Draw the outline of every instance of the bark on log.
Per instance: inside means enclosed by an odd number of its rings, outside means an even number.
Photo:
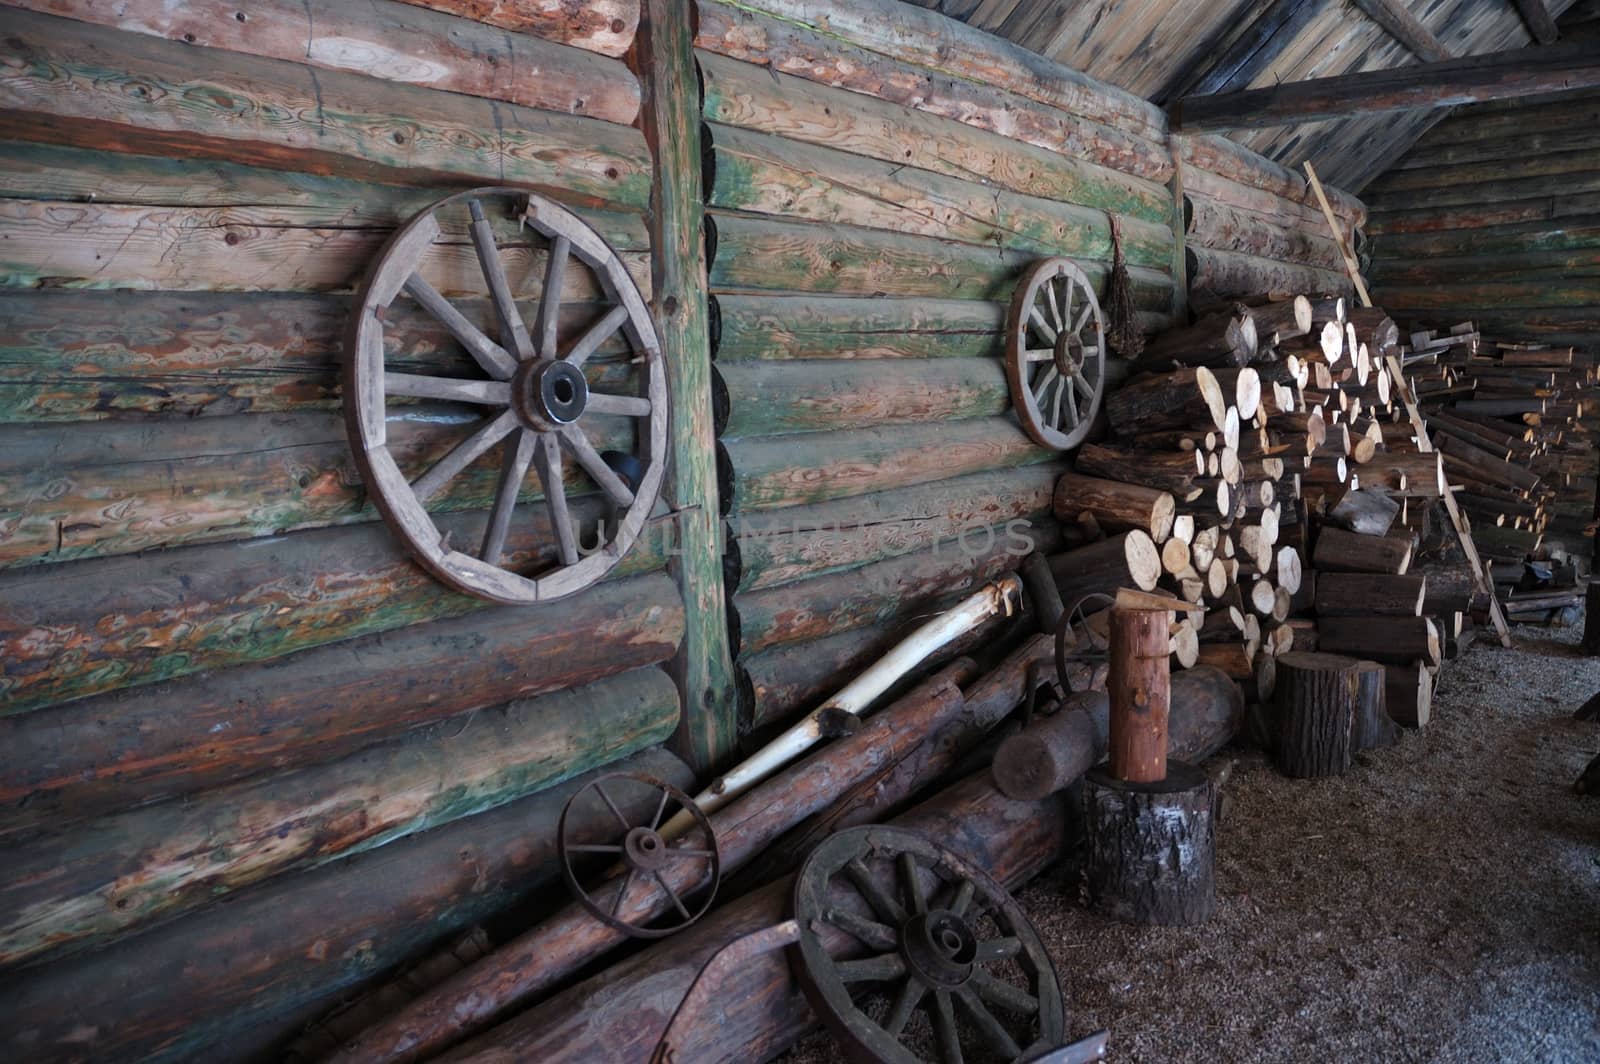
[[[1078,449],[1074,468],[1080,473],[1186,497],[1192,492],[1195,479],[1204,475],[1206,456],[1201,449],[1162,451],[1145,450],[1136,445],[1149,438],[1142,434],[1133,438],[1128,445],[1086,443]],[[1065,519],[1067,515],[1058,509],[1057,516]]]
[[[1175,511],[1174,497],[1166,491],[1145,487],[1115,479],[1103,479],[1066,472],[1057,479],[1054,497],[1055,515],[1062,520],[1072,520],[1084,513],[1090,513],[1102,527],[1115,531],[1136,529],[1149,534],[1155,542],[1163,542],[1171,532]]]
[[[1160,926],[1194,926],[1209,920],[1215,908],[1213,789],[1210,779],[1196,767],[1174,760],[1164,781],[1149,783],[1126,783],[1100,767],[1085,776],[1087,858],[1086,867],[1090,906],[1104,915],[1130,923]]]
[[[1421,664],[1391,665],[1385,667],[1385,695],[1387,711],[1395,722],[1405,727],[1416,728],[1425,726],[1430,719],[1433,675]]]
[[[1192,367],[1165,374],[1136,378],[1110,394],[1105,401],[1107,416],[1114,431],[1123,437],[1137,438],[1141,433],[1154,430],[1190,428],[1208,423],[1218,429],[1223,429],[1226,417],[1227,398],[1213,373],[1204,367]]]
[[[1354,748],[1352,739],[1357,697],[1358,661],[1326,653],[1292,652],[1277,658],[1276,693],[1278,724],[1274,754],[1279,769],[1292,778],[1317,778],[1343,774],[1349,769]]]
[[[1129,586],[1146,591],[1155,590],[1161,573],[1160,553],[1147,533],[1130,531],[1051,557],[1050,564],[1064,603],[1070,606],[1088,594],[1114,594],[1118,587]]]
[[[1326,572],[1318,580],[1315,599],[1315,610],[1320,617],[1374,615],[1408,617],[1420,617],[1423,613],[1428,581],[1425,575],[1405,575]]]
[[[1110,768],[1113,778],[1134,783],[1152,783],[1165,779],[1168,719],[1170,711],[1169,611],[1112,607],[1109,626]]]
[[[1318,569],[1339,572],[1355,572],[1404,574],[1409,567],[1412,551],[1410,541],[1397,537],[1362,535],[1336,528],[1324,527],[1318,534],[1313,556],[1313,565]]]
[[[1258,346],[1256,321],[1248,309],[1243,306],[1208,316],[1189,326],[1166,331],[1147,342],[1138,360],[1147,365],[1175,363],[1180,365],[1217,367],[1247,365],[1256,355]]]
[[[1308,335],[1312,329],[1313,315],[1311,302],[1305,295],[1296,295],[1291,298],[1254,306],[1252,310],[1256,321],[1258,335],[1263,343],[1275,337],[1274,346],[1283,342]]]
[[[1190,289],[1197,299],[1218,302],[1232,300],[1260,294],[1289,295],[1300,292],[1341,293],[1349,291],[1350,283],[1344,274],[1311,266],[1302,266],[1235,252],[1208,249],[1191,245],[1186,251]]]
[[[898,365],[894,373],[885,374],[880,366],[871,361],[757,362],[718,368],[728,391],[730,412],[721,434],[729,438],[771,436],[1001,416],[1011,408],[1004,370],[997,360],[958,358],[920,361]],[[804,440],[789,441],[804,446]]]
[[[1401,664],[1419,660],[1436,667],[1442,660],[1442,645],[1439,632],[1431,618],[1364,615],[1360,616],[1323,616],[1318,619],[1320,649],[1390,663]]]
[[[1388,714],[1386,696],[1386,667],[1378,663],[1369,661],[1359,661],[1357,667],[1357,686],[1356,707],[1352,733],[1352,752],[1394,745],[1398,740],[1398,727]]]

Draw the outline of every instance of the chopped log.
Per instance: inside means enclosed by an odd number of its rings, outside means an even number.
[[[1350,767],[1353,750],[1353,731],[1358,689],[1358,661],[1328,653],[1292,652],[1277,658],[1276,695],[1278,724],[1273,753],[1279,769],[1292,778],[1317,778],[1344,774]]]
[[[1182,761],[1172,761],[1166,779],[1153,783],[1129,783],[1098,767],[1085,775],[1085,791],[1088,893],[1091,908],[1107,916],[1131,923],[1160,926],[1194,926],[1209,920],[1215,909],[1213,786],[1204,772]]]
[[[1318,569],[1339,572],[1355,572],[1404,574],[1410,565],[1412,550],[1409,540],[1386,536],[1363,535],[1325,526],[1318,534],[1313,556],[1313,565]]]
[[[1111,608],[1109,621],[1110,770],[1113,778],[1134,783],[1158,782],[1165,778],[1168,720],[1170,709],[1170,675],[1168,659],[1170,645],[1169,614],[1164,610]]]
[[[1195,479],[1205,474],[1206,454],[1199,449],[1163,451],[1153,451],[1134,446],[1132,442],[1142,442],[1143,437],[1137,437],[1128,444],[1086,443],[1078,449],[1074,468],[1080,473],[1170,493],[1187,499],[1193,489]]]
[[[1223,429],[1228,402],[1215,376],[1206,367],[1191,367],[1164,374],[1135,378],[1114,391],[1104,400],[1109,423],[1117,434],[1131,439],[1151,430],[1188,428],[1207,423]]]
[[[1136,530],[1113,536],[1099,542],[1053,556],[1050,564],[1064,603],[1069,606],[1088,594],[1114,594],[1118,587],[1129,586],[1150,592],[1156,587],[1162,571],[1159,552],[1149,535]]]
[[[1147,342],[1138,360],[1144,364],[1175,363],[1180,365],[1218,367],[1228,366],[1243,367],[1253,360],[1258,350],[1256,322],[1250,309],[1241,305],[1227,311],[1205,316],[1190,326],[1166,331]]]
[[[1382,536],[1387,534],[1400,510],[1400,504],[1388,496],[1385,492],[1372,489],[1363,489],[1347,492],[1341,500],[1327,512],[1328,521],[1350,532],[1370,536]]]
[[[1315,602],[1316,612],[1320,617],[1378,615],[1387,616],[1418,617],[1422,616],[1427,588],[1426,575],[1402,575],[1329,572],[1322,575],[1317,584]]]
[[[1369,615],[1319,616],[1318,625],[1320,649],[1395,664],[1419,661],[1435,666],[1442,662],[1442,644],[1438,629],[1430,618]]]
[[[1189,545],[1180,539],[1171,538],[1160,547],[1162,567],[1165,573],[1175,576],[1192,571]]]
[[[1388,714],[1386,696],[1386,666],[1372,661],[1360,661],[1357,665],[1357,689],[1355,713],[1352,730],[1352,752],[1394,745],[1398,740],[1398,727]]]
[[[1068,472],[1060,475],[1055,488],[1054,505],[1056,516],[1063,520],[1073,519],[1085,512],[1091,514],[1102,527],[1118,531],[1135,529],[1148,533],[1156,543],[1166,540],[1171,530],[1175,513],[1175,501],[1171,493],[1113,479],[1103,479]]]
[[[1388,664],[1385,668],[1385,700],[1389,716],[1399,725],[1411,728],[1424,727],[1430,719],[1433,677],[1428,669],[1417,663],[1400,665]]]
[[[1281,546],[1276,554],[1274,571],[1277,577],[1279,587],[1292,596],[1299,595],[1305,575],[1299,550],[1292,546]]]
[[[1230,640],[1214,642],[1201,643],[1196,666],[1215,668],[1235,681],[1249,680],[1254,674],[1255,651],[1248,642]]]

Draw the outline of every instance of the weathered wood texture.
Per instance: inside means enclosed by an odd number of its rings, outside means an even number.
[[[1090,907],[1105,916],[1131,923],[1160,926],[1190,926],[1206,922],[1215,910],[1215,860],[1214,787],[1202,770],[1181,761],[1173,761],[1162,781],[1141,783],[1121,780],[1103,767],[1090,770],[1084,780],[1085,833],[1087,844],[1086,877]]]
[[[555,831],[562,808],[591,776],[586,775],[541,792],[302,874],[286,877],[194,914],[153,934],[136,936],[100,951],[25,970],[0,982],[0,1026],[7,1055],[39,1061],[92,1058],[188,1060],[224,1041],[240,1054],[264,1053],[299,1031],[307,1020],[479,921],[527,901],[557,880]],[[616,770],[649,773],[687,789],[694,778],[677,757],[655,748],[615,764]],[[615,836],[615,820],[591,792],[592,806],[580,807],[570,822],[575,838],[606,842]],[[627,815],[649,817],[652,798],[619,789],[615,796]],[[81,1023],[86,1010],[97,1016],[91,1032]]]

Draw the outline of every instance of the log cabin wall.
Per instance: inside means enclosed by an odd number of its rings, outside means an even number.
[[[518,901],[550,878],[554,820],[578,773],[621,760],[689,786],[685,765],[658,747],[679,724],[679,693],[660,665],[679,646],[686,614],[659,536],[646,535],[607,581],[567,601],[534,608],[499,607],[448,590],[413,565],[364,497],[339,409],[338,368],[351,294],[393,227],[448,191],[492,184],[534,188],[578,208],[617,248],[648,293],[651,156],[639,128],[640,85],[624,61],[640,17],[636,1],[557,5],[264,0],[247,5],[29,0],[5,5],[0,171],[0,735],[0,1016],[0,1055],[12,1060],[241,1058],[278,1041],[347,992]],[[420,469],[462,436],[469,414],[420,402],[389,422],[390,436]],[[469,363],[441,329],[419,314],[394,321],[392,363],[443,374]],[[468,540],[480,536],[499,463],[484,461],[437,500],[442,526]],[[447,294],[467,289],[477,267],[465,243],[430,279]],[[529,561],[546,508],[529,493],[509,549]],[[518,253],[513,222],[499,239],[536,287],[543,254]],[[621,347],[591,362],[596,380],[630,375]]]

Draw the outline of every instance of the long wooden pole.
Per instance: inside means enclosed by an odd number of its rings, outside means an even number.
[[[1511,50],[1459,59],[1282,84],[1268,88],[1181,98],[1170,109],[1171,128],[1187,133],[1276,126],[1396,111],[1439,108],[1462,104],[1600,87],[1600,55],[1587,43]]]
[[[643,7],[634,59],[643,89],[641,123],[654,160],[651,206],[653,309],[668,364],[672,417],[667,492],[680,516],[678,552],[670,568],[679,583],[685,609],[685,633],[672,667],[684,708],[682,724],[673,742],[677,752],[698,772],[714,769],[732,750],[737,734],[737,707],[722,575],[724,529],[719,515],[708,319],[708,292],[701,179],[701,102],[694,56],[691,5],[664,0],[647,0]]]
[[[1424,61],[1446,61],[1455,57],[1438,39],[1405,5],[1404,0],[1355,0],[1357,6],[1393,38]]]

